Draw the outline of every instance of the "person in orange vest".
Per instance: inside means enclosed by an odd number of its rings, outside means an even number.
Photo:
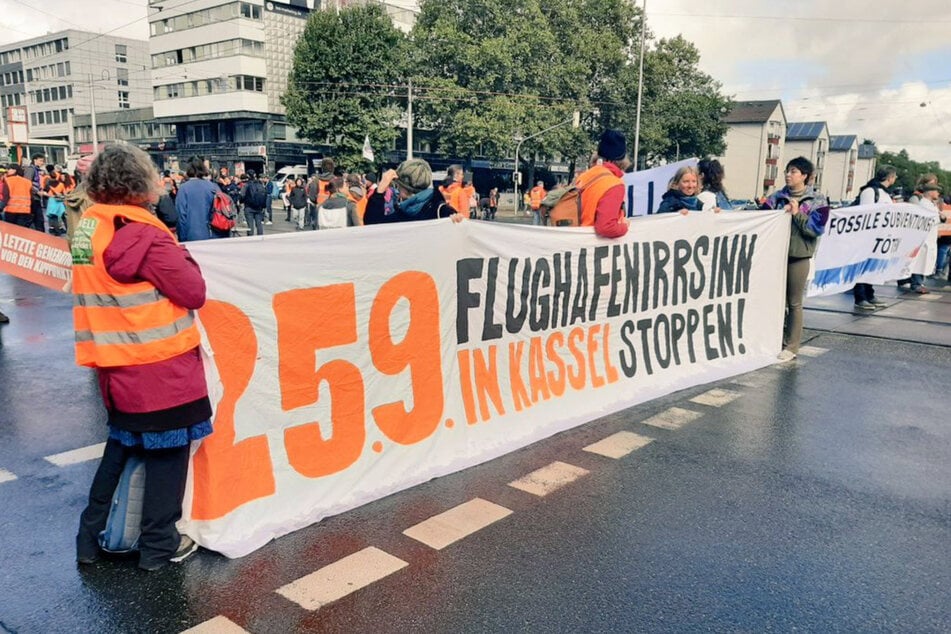
[[[543,181],[539,180],[529,193],[530,201],[530,205],[533,215],[533,225],[542,225],[542,220],[540,211],[542,202],[547,194],[547,191],[545,190]]]
[[[10,164],[5,179],[6,186],[0,200],[2,204],[5,221],[23,227],[30,227],[33,223],[33,183],[23,176],[23,169],[20,165]]]
[[[625,137],[619,131],[606,130],[601,137],[590,167],[576,178],[575,185],[581,190],[582,226],[593,226],[597,235],[609,238],[617,238],[626,235],[629,228],[629,221],[626,216],[624,206],[625,189],[622,179],[623,172],[630,164],[627,158]]]
[[[468,208],[467,206],[461,206],[460,194],[459,193],[462,187],[462,183],[464,175],[464,171],[461,165],[454,164],[447,167],[447,175],[443,185],[439,186],[439,190],[446,202],[460,213],[465,213]]]
[[[77,364],[95,369],[107,415],[108,439],[91,487],[87,506],[81,514],[76,541],[77,563],[88,566],[100,558],[99,534],[105,529],[113,495],[128,459],[135,454],[143,459],[146,473],[138,561],[139,568],[152,571],[192,555],[198,546],[189,536],[180,534],[175,525],[181,517],[191,442],[211,434],[211,409],[200,352],[200,335],[193,313],[205,304],[206,288],[199,266],[166,226],[145,207],[157,201],[161,188],[158,173],[147,154],[133,145],[109,145],[96,158],[83,182],[94,204],[85,210],[70,247],[73,261],[72,289]]]
[[[348,209],[350,217],[350,226],[362,226],[368,197],[364,188],[361,176],[355,173],[347,175],[346,182],[346,189],[345,193],[348,200]]]

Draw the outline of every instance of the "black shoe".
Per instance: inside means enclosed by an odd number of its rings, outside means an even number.
[[[867,301],[876,307],[880,307],[887,306],[887,302],[877,298],[872,298]]]
[[[854,308],[858,310],[863,310],[874,311],[877,307],[869,301],[865,301],[855,302]]]
[[[10,320],[8,316],[1,312],[0,313],[0,324],[5,324],[10,323]]]
[[[98,553],[93,555],[78,555],[76,559],[77,563],[81,565],[90,565],[95,563],[99,561],[99,557]]]

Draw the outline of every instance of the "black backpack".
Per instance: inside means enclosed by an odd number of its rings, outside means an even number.
[[[257,181],[252,181],[247,184],[247,189],[245,195],[245,204],[254,209],[262,210],[266,208],[268,200],[268,196],[265,186],[261,183]]]
[[[851,204],[850,206],[856,206],[860,205],[860,200],[862,192],[868,187],[872,187],[874,191],[874,203],[878,203],[880,196],[881,188],[871,185],[866,185],[860,188],[859,193]]]

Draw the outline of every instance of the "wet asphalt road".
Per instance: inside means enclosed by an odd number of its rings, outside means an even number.
[[[680,392],[590,423],[494,461],[411,489],[282,538],[244,558],[233,561],[203,550],[183,564],[151,574],[137,571],[134,561],[105,562],[81,570],[74,564],[73,537],[96,460],[56,467],[43,457],[104,441],[105,428],[92,373],[73,366],[68,298],[0,275],[0,307],[14,322],[0,329],[0,537],[0,632],[179,632],[220,615],[249,632],[951,632],[951,425],[948,412],[951,361],[951,291],[925,299],[882,289],[893,305],[876,315],[853,315],[848,296],[814,300],[807,314],[809,356],[732,379]],[[274,590],[370,545],[408,562],[403,569],[312,613],[276,594]],[[511,509],[512,514],[440,551],[402,535],[406,528],[475,497]],[[588,474],[541,499],[506,484],[555,460],[583,468]],[[616,461],[581,449],[622,429],[650,437],[653,442]],[[647,425],[643,421],[674,406],[701,414],[676,431]],[[690,401],[714,387],[739,395],[721,408]]]

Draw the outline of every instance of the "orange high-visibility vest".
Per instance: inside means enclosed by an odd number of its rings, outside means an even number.
[[[20,176],[7,176],[6,181],[9,192],[9,199],[4,211],[8,214],[31,214],[32,183],[30,180]]]
[[[173,235],[165,225],[143,208],[132,206],[94,204],[85,211],[75,231],[72,243],[75,345],[77,364],[90,367],[110,367],[147,364],[172,358],[199,346],[200,336],[192,311],[174,304],[151,283],[146,281],[130,284],[120,283],[107,273],[103,255],[115,236],[115,219],[119,217],[153,226],[169,235]]]
[[[61,181],[57,181],[55,185],[48,185],[48,189],[49,193],[53,196],[62,196],[66,193],[67,189],[65,184]]]
[[[530,193],[530,205],[532,210],[538,210],[547,193],[543,186],[535,186]]]
[[[318,206],[325,202],[329,197],[328,187],[329,181],[325,181],[318,179],[317,184],[317,194],[316,201]]]
[[[623,185],[623,181],[612,173],[607,167],[596,165],[579,175],[575,181],[575,186],[581,190],[582,213],[581,226],[594,226],[597,204],[608,190],[618,185]],[[623,204],[618,208],[618,218],[622,217],[624,213]]]

